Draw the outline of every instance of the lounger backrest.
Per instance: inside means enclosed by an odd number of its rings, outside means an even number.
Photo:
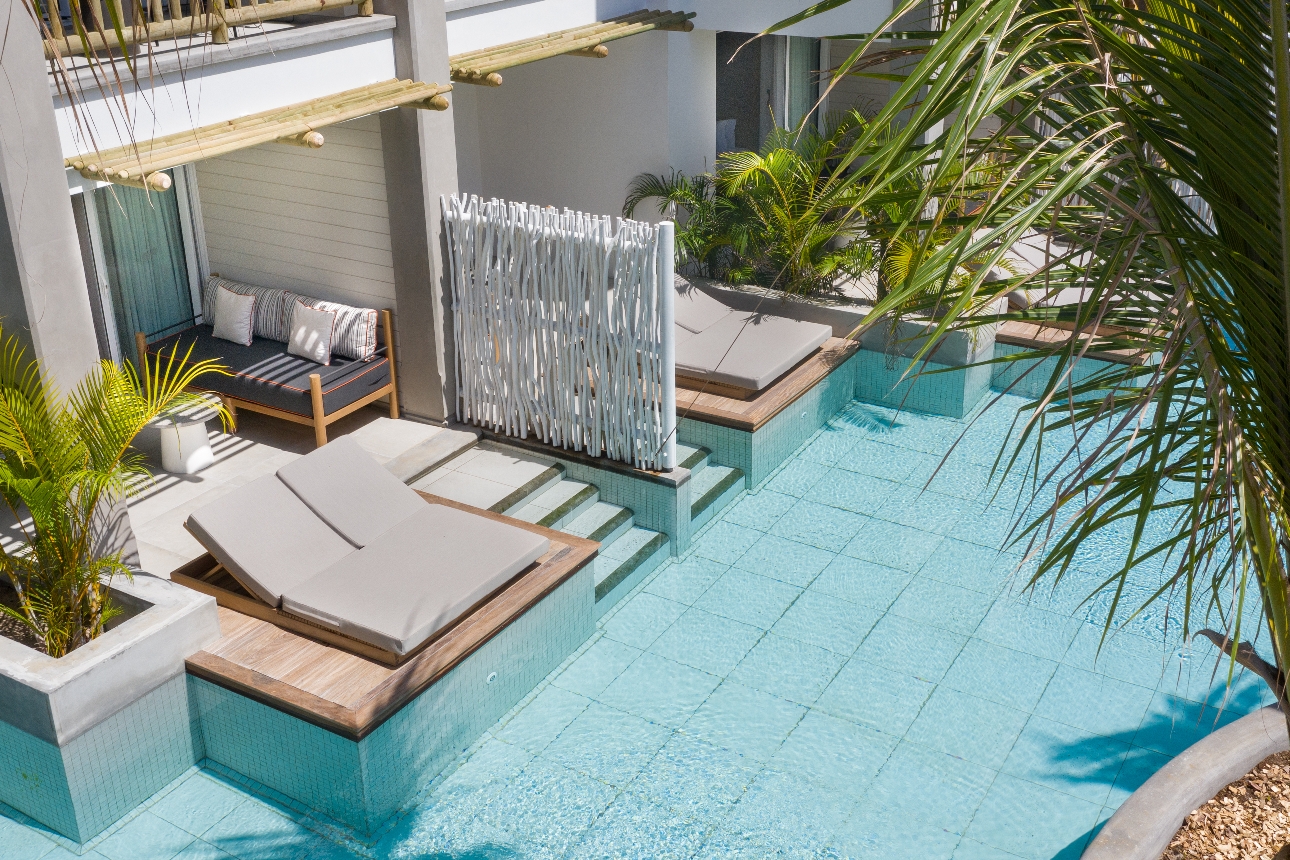
[[[350,437],[342,437],[279,469],[277,475],[318,517],[356,547],[364,547],[394,526],[425,508],[426,502],[381,465]]]
[[[266,603],[277,607],[284,592],[306,581],[355,551],[349,543],[321,520],[276,476],[268,475],[245,485],[192,513],[184,525],[242,585]]]
[[[675,321],[677,325],[693,333],[700,333],[731,313],[732,309],[703,292],[696,287],[678,279],[675,303]]]

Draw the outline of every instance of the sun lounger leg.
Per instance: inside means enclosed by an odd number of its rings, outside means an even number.
[[[389,365],[390,384],[389,403],[390,408],[389,413],[391,418],[396,420],[399,416],[398,391],[396,372],[396,356],[393,335],[392,314],[389,308],[381,311],[383,331]]]

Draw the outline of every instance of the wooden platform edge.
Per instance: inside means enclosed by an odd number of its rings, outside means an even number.
[[[812,390],[859,351],[861,343],[849,339],[832,337],[815,353],[799,364],[753,399],[736,399],[713,392],[702,392],[678,386],[677,395],[678,420],[685,418],[728,427],[746,432],[756,432],[802,397]]]
[[[395,668],[387,679],[351,708],[339,705],[204,650],[184,661],[189,674],[355,742],[363,739],[499,633],[504,630],[595,559],[600,543],[507,517],[430,494],[418,492],[428,502],[451,507],[539,534],[553,542],[552,550],[531,569],[512,580],[503,589],[462,618],[455,626]],[[367,660],[372,657],[356,653],[350,641],[336,644],[317,634],[330,632],[311,626],[306,635],[278,623],[266,607],[256,604],[264,613],[247,612],[241,605],[226,608]],[[201,582],[185,572],[209,558],[208,554],[173,571],[171,578],[189,587]],[[205,588],[194,588],[207,594],[212,591]]]

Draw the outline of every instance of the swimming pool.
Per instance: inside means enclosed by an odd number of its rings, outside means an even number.
[[[776,857],[1075,858],[1092,832],[1150,773],[1201,735],[1271,700],[1259,681],[1240,675],[1224,703],[1224,668],[1211,684],[1212,650],[1204,644],[1188,655],[1172,628],[1166,640],[1163,611],[1146,614],[1098,649],[1104,601],[1081,604],[1106,562],[1100,547],[1090,547],[1076,573],[1059,589],[1029,597],[1015,593],[1019,557],[996,551],[1011,519],[1008,504],[990,502],[985,477],[1020,399],[1005,398],[975,423],[927,490],[926,480],[967,425],[954,419],[905,414],[852,402],[768,479],[705,526],[684,556],[661,568],[605,616],[590,641],[471,748],[371,845],[220,768],[194,769],[92,845],[91,857],[126,858],[448,857],[601,858]],[[0,818],[0,860],[64,856],[70,846],[11,815]]]

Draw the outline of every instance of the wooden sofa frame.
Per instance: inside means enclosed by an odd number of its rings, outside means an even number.
[[[316,446],[321,447],[327,443],[327,426],[388,395],[390,418],[395,419],[399,418],[398,391],[396,371],[396,358],[393,334],[392,309],[379,310],[389,369],[390,378],[387,384],[356,401],[331,413],[325,413],[320,373],[309,374],[311,396],[312,416],[304,416],[217,392],[232,420],[231,430],[236,431],[237,410],[242,409],[312,427],[315,433]],[[146,361],[148,342],[145,333],[136,332],[136,349],[141,363]]]

